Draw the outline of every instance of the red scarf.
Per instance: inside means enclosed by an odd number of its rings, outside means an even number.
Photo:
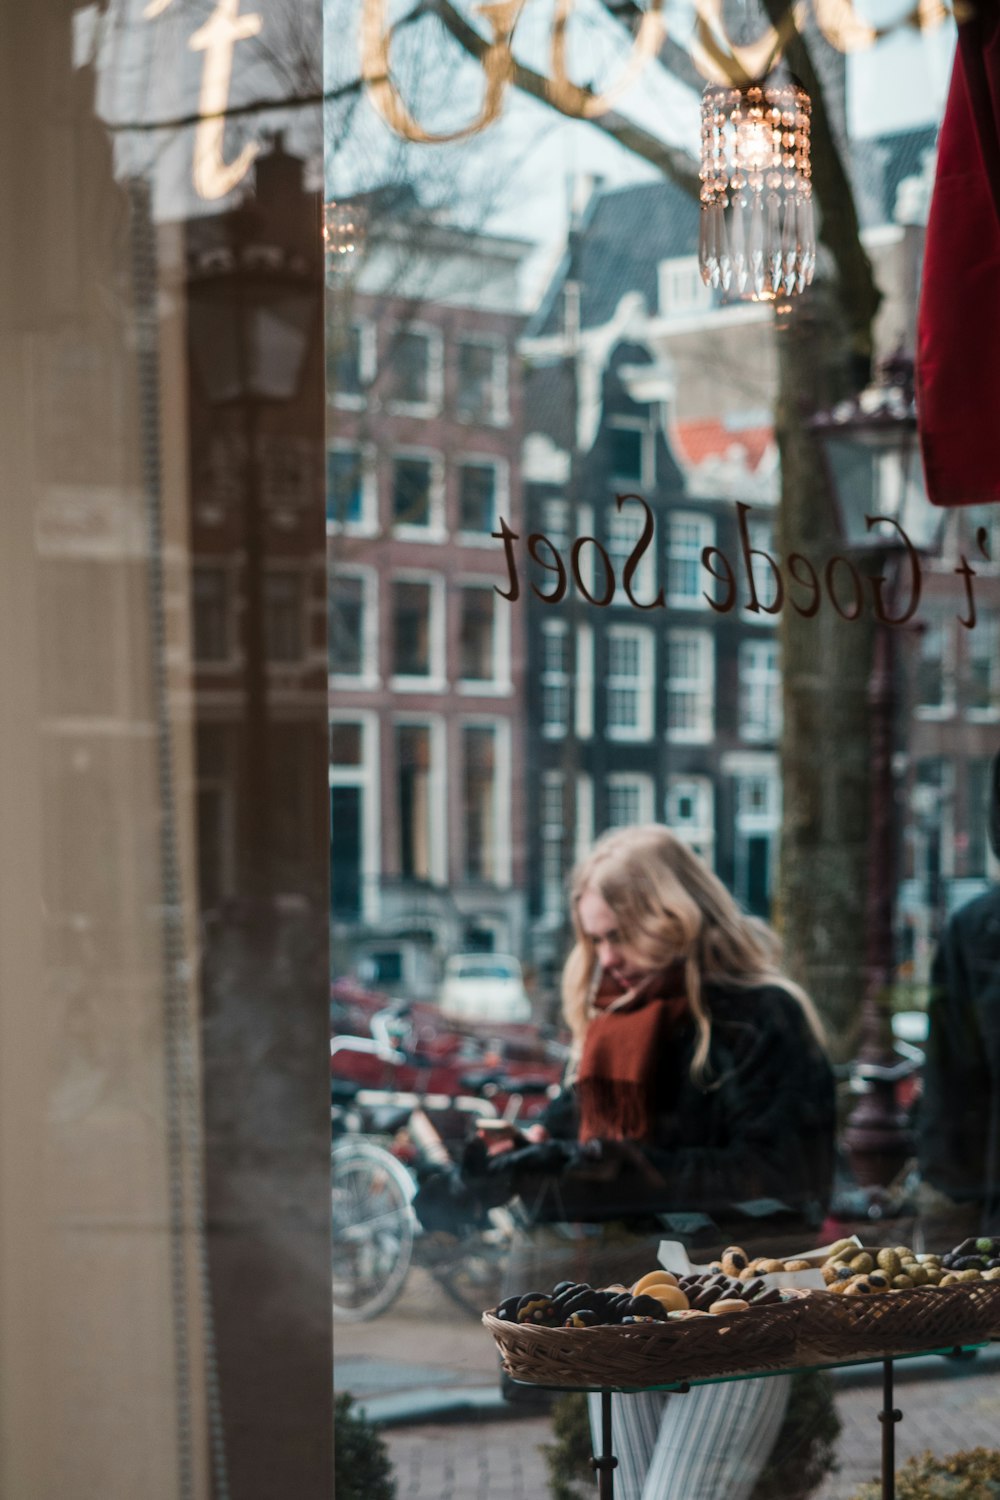
[[[579,1140],[599,1139],[645,1141],[651,1139],[654,1123],[654,1087],[665,1041],[689,1009],[683,987],[683,965],[679,965],[657,980],[658,993],[639,990],[619,1008],[609,1008],[624,997],[616,987],[602,984],[594,1002],[599,1012],[590,1022],[585,1036],[576,1087],[580,1110]]]

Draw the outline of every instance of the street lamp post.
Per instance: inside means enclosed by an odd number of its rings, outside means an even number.
[[[873,659],[868,688],[871,741],[869,849],[866,901],[866,967],[859,1047],[851,1072],[862,1092],[844,1127],[844,1141],[855,1178],[864,1188],[887,1187],[913,1151],[912,1137],[896,1098],[896,1083],[912,1069],[911,1060],[901,1057],[893,1039],[891,991],[895,970],[895,913],[898,860],[897,780],[894,759],[898,712],[898,650],[895,600],[901,561],[909,542],[917,552],[933,552],[940,530],[940,515],[927,500],[918,448],[912,362],[898,355],[880,367],[875,381],[858,396],[814,417],[810,425],[822,449],[844,539],[853,552],[877,556],[888,585],[883,610],[876,616]],[[896,525],[878,524],[877,517]]]

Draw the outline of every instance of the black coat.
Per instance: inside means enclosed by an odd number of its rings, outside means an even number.
[[[835,1105],[832,1070],[797,1001],[778,985],[745,990],[706,989],[705,999],[713,1021],[705,1081],[696,1084],[689,1073],[697,1039],[693,1021],[685,1020],[666,1046],[657,1076],[654,1135],[648,1143],[606,1142],[595,1160],[571,1160],[562,1172],[534,1172],[529,1155],[515,1180],[522,1197],[537,1219],[599,1220],[655,1216],[660,1227],[686,1238],[711,1227],[781,1218],[789,1228],[819,1225],[829,1199],[834,1157]],[[554,1101],[543,1120],[553,1137],[576,1140],[579,1117],[571,1088]]]
[[[919,1160],[923,1179],[952,1200],[975,1211],[981,1230],[1000,1230],[1000,889],[992,889],[956,911],[947,925],[932,966],[929,1032],[919,1130]]]

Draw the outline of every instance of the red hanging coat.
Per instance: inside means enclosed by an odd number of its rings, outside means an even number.
[[[959,41],[939,144],[936,177],[928,224],[917,335],[917,391],[918,417],[928,496],[938,506],[955,506],[1000,500],[1000,4],[995,0],[978,0],[976,12],[959,27]]]

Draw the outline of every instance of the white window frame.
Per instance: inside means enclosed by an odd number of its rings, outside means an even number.
[[[576,645],[576,687],[574,711],[574,726],[576,738],[584,741],[592,739],[594,732],[595,708],[595,643],[593,626],[582,622],[577,628]]]
[[[547,496],[541,502],[539,508],[540,530],[565,559],[567,551],[573,540],[570,502],[563,496]]]
[[[358,328],[360,333],[359,346],[359,375],[362,384],[366,389],[359,393],[341,392],[335,389],[332,393],[333,405],[346,410],[364,410],[368,401],[368,391],[374,382],[377,371],[377,331],[374,322],[368,318],[351,318],[350,323],[351,328]]]
[[[454,345],[454,362],[456,383],[460,377],[459,354],[461,345],[474,345],[490,348],[494,354],[491,410],[488,416],[468,416],[461,413],[457,396],[455,402],[455,419],[466,425],[486,425],[504,427],[510,424],[509,382],[510,374],[507,344],[503,335],[463,330],[455,334]]]
[[[780,738],[782,726],[781,678],[779,647],[777,639],[752,636],[740,642],[738,656],[739,697],[739,737],[749,743],[773,743]],[[768,659],[763,663],[757,659],[766,655]],[[748,706],[751,702],[755,707],[748,713]]]
[[[456,668],[452,679],[459,694],[472,695],[511,696],[513,692],[511,668],[511,610],[496,592],[497,577],[486,575],[463,575],[456,581],[459,622]],[[487,679],[465,678],[461,670],[461,616],[463,591],[471,588],[491,590],[493,613],[493,674]]]
[[[617,791],[636,792],[636,816],[629,820],[630,824],[644,825],[654,821],[655,789],[652,776],[640,773],[624,772],[616,772],[608,775],[605,780],[606,801],[609,811],[607,822],[608,828],[630,826],[626,824],[613,822],[610,817],[611,794]]]
[[[672,743],[710,743],[715,735],[715,640],[711,630],[691,628],[674,628],[667,631],[665,672],[668,705],[667,712],[666,737]],[[696,641],[700,659],[700,675],[696,678],[673,678],[670,658],[672,643],[679,640]],[[695,724],[689,727],[670,726],[669,706],[672,694],[677,690],[677,683],[688,684],[683,690],[693,694],[695,698]]]
[[[615,416],[608,419],[609,430],[622,431],[638,431],[642,437],[640,461],[641,477],[637,479],[618,475],[612,466],[610,470],[610,477],[613,484],[619,486],[638,484],[644,491],[650,489],[656,484],[655,465],[655,432],[648,417]]]
[[[717,529],[715,517],[699,511],[678,510],[668,513],[666,530],[666,600],[668,607],[703,611],[711,607],[705,595],[711,583],[711,575],[700,566],[703,548],[716,546]],[[673,587],[673,564],[677,562],[686,565],[696,561],[698,578],[701,585],[694,594],[678,592]],[[675,544],[674,528],[679,525],[697,528],[698,537],[696,541],[679,548]]]
[[[445,503],[445,466],[443,457],[438,450],[409,444],[393,447],[390,456],[390,488],[389,501],[392,535],[402,540],[441,543],[446,540]],[[407,461],[428,462],[431,467],[428,522],[427,526],[395,520],[395,504],[395,468],[397,460]]]
[[[326,446],[328,452],[359,452],[361,457],[361,518],[355,521],[338,522],[328,518],[326,525],[327,535],[363,536],[368,537],[376,535],[378,530],[378,493],[375,449],[373,444],[345,438],[329,439]]]
[[[546,770],[541,775],[538,812],[541,913],[547,919],[561,919],[565,909],[567,873],[565,855],[565,834],[563,813],[565,774],[558,770]],[[558,805],[558,817],[550,817],[551,808],[547,801],[551,794]],[[553,872],[554,865],[558,871],[557,876]]]
[[[428,693],[444,692],[447,688],[446,669],[446,580],[441,574],[424,570],[396,569],[389,577],[390,631],[388,645],[391,650],[394,646],[395,625],[394,606],[394,584],[399,583],[416,583],[430,585],[430,614],[429,631],[431,672],[426,676],[392,673],[389,678],[389,686],[393,691]]]
[[[919,673],[924,641],[928,638],[925,631],[921,633],[914,662],[914,717],[926,721],[941,721],[955,717],[956,712],[957,642],[956,632],[957,626],[953,613],[940,609],[925,617],[925,626],[933,624],[940,626],[942,634],[941,671],[945,699],[939,704],[927,704],[920,702],[918,695]]]
[[[329,570],[330,575],[340,578],[359,578],[362,583],[363,630],[362,641],[362,669],[360,674],[328,673],[330,689],[347,688],[377,689],[381,683],[378,669],[379,657],[379,641],[378,594],[379,578],[377,570],[369,566],[332,564]]]
[[[626,743],[650,741],[654,732],[654,673],[655,651],[654,635],[651,629],[629,625],[616,624],[608,627],[606,634],[607,654],[605,685],[606,698],[605,733],[608,740]],[[638,644],[638,673],[633,676],[613,675],[611,661],[612,643],[616,641],[632,641]],[[614,691],[632,691],[636,694],[637,720],[635,725],[612,724],[610,710],[611,696]]]
[[[368,922],[378,920],[381,865],[381,800],[379,794],[380,755],[379,736],[380,732],[379,715],[369,710],[330,709],[328,719],[331,727],[337,723],[360,723],[362,732],[362,764],[356,767],[336,766],[328,759],[328,784],[331,789],[336,786],[358,786],[362,793],[362,890],[361,911],[363,919]]]
[[[699,851],[709,867],[714,868],[716,836],[714,787],[711,779],[704,775],[679,773],[668,776],[665,804],[665,821],[678,840]],[[676,804],[681,795],[692,795],[701,816],[684,822],[677,817]]]
[[[683,256],[660,261],[658,267],[658,304],[660,316],[666,319],[683,318],[702,313],[713,308],[712,290],[702,280],[697,256]],[[676,297],[677,284],[683,278],[684,290],[693,289],[694,295]]]
[[[461,505],[461,471],[463,467],[472,466],[492,469],[494,473],[494,530],[498,526],[501,516],[510,519],[510,479],[509,464],[506,459],[491,453],[461,452],[455,456],[454,465],[455,487],[455,528],[456,538],[463,546],[485,546],[495,549],[497,544],[490,532],[465,531],[462,526]]]
[[[496,835],[495,858],[495,879],[486,883],[497,889],[509,889],[512,879],[512,849],[511,826],[512,803],[511,792],[511,725],[509,719],[482,715],[462,716],[459,722],[459,741],[462,756],[461,787],[464,793],[465,764],[464,759],[464,731],[468,728],[488,728],[494,732],[494,781],[493,792]],[[466,876],[467,865],[465,843],[464,828],[462,849],[463,879],[470,878]]]
[[[434,815],[430,817],[428,835],[429,873],[428,879],[435,884],[445,884],[448,878],[448,870],[447,739],[446,720],[438,714],[400,712],[392,716],[392,743],[393,797],[398,795],[399,767],[397,753],[398,737],[396,732],[399,727],[427,728],[430,732],[429,806],[434,809]],[[414,878],[400,875],[401,879]]]
[[[542,737],[551,740],[564,740],[574,711],[571,660],[572,643],[569,623],[563,620],[543,619],[540,633],[543,640],[556,637],[563,641],[563,653],[570,664],[563,670],[556,671],[546,665],[544,643],[541,648],[538,680],[541,693],[539,730]],[[565,692],[565,714],[560,724],[545,717],[545,686],[563,688]]]
[[[989,670],[989,684],[990,702],[985,706],[968,706],[965,717],[972,723],[989,723],[1000,719],[1000,629],[1000,609],[988,606],[980,609],[976,626],[968,630],[963,629],[966,664],[966,683],[970,679],[972,662],[976,654],[975,647],[986,647],[984,654]]]
[[[608,507],[605,519],[605,547],[613,566],[616,584],[613,605],[620,607],[634,608],[626,592],[624,574],[627,562],[639,540],[646,522],[646,515],[634,501],[626,500],[619,511],[616,503]],[[654,536],[640,558],[636,571],[630,582],[631,593],[642,603],[651,602],[657,590],[657,575],[656,543]]]
[[[387,345],[385,367],[388,372],[388,399],[386,403],[388,410],[396,414],[423,417],[439,415],[443,404],[444,366],[444,335],[442,330],[431,323],[419,320],[408,320],[404,322],[397,321],[386,325]],[[393,343],[398,334],[415,334],[428,338],[428,399],[420,403],[397,398],[392,391],[392,353]]]

